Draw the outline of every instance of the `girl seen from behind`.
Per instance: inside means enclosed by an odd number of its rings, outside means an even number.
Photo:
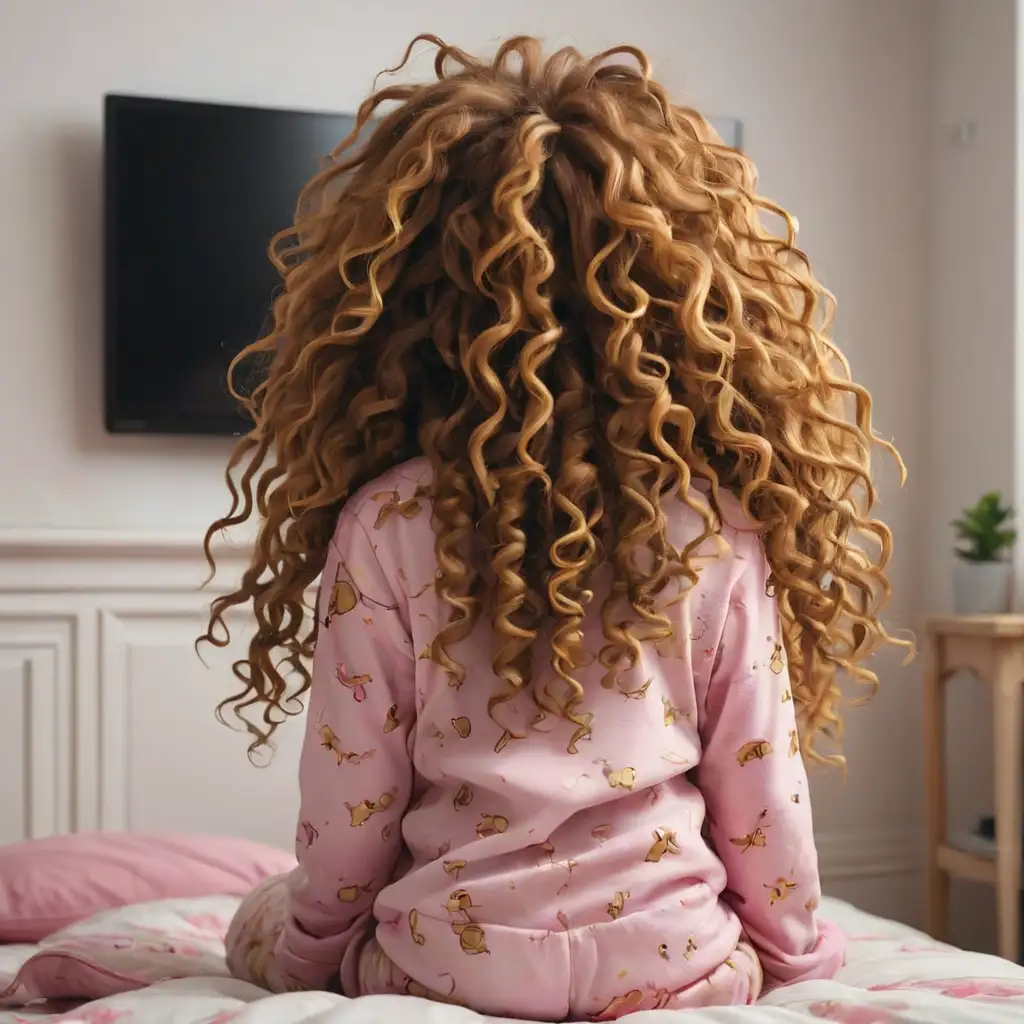
[[[699,113],[672,104],[640,52],[625,46],[590,59],[569,48],[544,56],[536,39],[511,39],[487,62],[434,39],[435,81],[383,87],[359,108],[359,130],[306,189],[295,224],[273,248],[284,281],[272,332],[242,355],[268,359],[266,381],[245,399],[256,424],[231,459],[233,508],[209,533],[259,517],[256,551],[239,589],[215,601],[207,639],[223,644],[227,609],[250,608],[256,633],[236,673],[245,687],[226,703],[261,749],[285,718],[306,707],[296,871],[251,895],[228,936],[233,972],[273,989],[332,988],[348,994],[404,993],[466,1005],[483,1013],[539,1020],[610,1020],[636,1010],[753,1002],[766,987],[833,975],[843,961],[843,937],[815,913],[820,893],[804,759],[821,759],[817,736],[838,733],[836,673],[876,686],[862,660],[892,640],[877,617],[888,592],[889,530],[872,516],[871,452],[882,443],[871,429],[871,402],[828,337],[833,303],[796,245],[794,219],[758,195],[751,160],[721,143]],[[320,579],[315,615],[305,609],[304,592]],[[781,219],[783,238],[761,225],[765,211]]]

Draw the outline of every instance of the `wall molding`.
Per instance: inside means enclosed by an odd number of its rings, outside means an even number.
[[[10,528],[0,530],[0,593],[82,593],[100,591],[121,591],[200,592],[210,573],[203,550],[201,531],[134,531]],[[212,545],[218,573],[205,589],[212,595],[228,589],[248,563],[253,537],[218,537]]]
[[[73,529],[65,528],[0,528],[0,559],[19,558],[81,557],[92,558],[97,556],[130,558],[139,557],[202,557],[203,531],[133,531]],[[214,541],[214,549],[217,553],[246,557],[253,537],[236,542],[221,536]]]

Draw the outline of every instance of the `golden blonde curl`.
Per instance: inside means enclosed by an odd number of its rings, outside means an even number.
[[[246,657],[233,666],[245,689],[225,702],[245,724],[258,750],[306,691],[317,626],[302,597],[321,572],[339,512],[354,491],[401,461],[424,454],[432,465],[439,595],[451,610],[433,645],[433,657],[459,681],[464,673],[451,651],[484,612],[497,637],[492,666],[501,683],[490,710],[529,686],[541,708],[569,718],[585,736],[591,719],[581,708],[582,625],[596,570],[606,566],[613,584],[602,608],[604,685],[635,665],[643,645],[671,638],[672,626],[659,597],[670,582],[697,579],[691,553],[721,527],[719,494],[732,491],[760,529],[774,579],[805,751],[815,758],[815,735],[839,732],[837,670],[874,689],[878,678],[860,662],[891,639],[877,616],[889,593],[890,531],[869,514],[876,497],[869,471],[873,445],[896,451],[872,431],[870,399],[828,337],[834,304],[795,245],[795,224],[788,212],[758,196],[752,161],[723,144],[699,113],[673,105],[640,51],[622,46],[588,59],[570,47],[544,57],[535,38],[511,38],[488,63],[426,35],[416,41],[436,46],[435,82],[384,87],[360,105],[357,127],[303,192],[294,226],[276,238],[270,253],[284,280],[271,333],[246,349],[232,367],[254,356],[270,361],[266,379],[243,401],[255,423],[228,463],[231,511],[210,526],[205,549],[218,531],[260,517],[255,554],[237,590],[214,600],[205,641],[226,645],[225,611],[250,603],[257,627]],[[705,534],[680,552],[666,538],[663,500],[676,494],[702,514]],[[543,628],[556,689],[534,688],[534,647]],[[761,224],[763,211],[782,219],[784,239]],[[708,483],[707,506],[689,494],[695,477]],[[284,672],[298,672],[298,692],[289,696]]]

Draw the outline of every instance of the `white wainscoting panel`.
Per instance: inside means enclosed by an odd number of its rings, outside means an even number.
[[[218,834],[237,834],[286,848],[294,841],[297,800],[297,760],[303,734],[302,719],[286,721],[274,736],[278,748],[268,766],[256,767],[247,756],[248,736],[230,731],[214,717],[216,704],[239,688],[230,670],[230,662],[242,653],[242,642],[225,649],[203,648],[204,667],[193,646],[204,623],[201,602],[160,601],[152,594],[142,606],[120,604],[103,609],[100,616],[101,797],[100,822],[107,829],[195,831]]]
[[[67,618],[23,615],[0,618],[0,809],[0,843],[44,836],[67,830],[71,823],[71,795],[72,735],[70,719],[72,698],[71,668],[73,648],[74,623]]]
[[[91,828],[184,831],[240,835],[289,849],[293,844],[297,806],[297,762],[304,729],[301,719],[287,721],[275,734],[278,748],[269,767],[256,767],[246,758],[247,737],[222,725],[215,717],[216,704],[236,690],[230,662],[244,651],[246,613],[228,615],[233,641],[227,649],[201,648],[205,666],[193,648],[210,600],[232,582],[246,562],[244,549],[218,546],[218,576],[208,589],[199,590],[208,570],[196,537],[33,531],[0,531],[0,843]],[[867,831],[819,835],[819,854],[826,891],[915,924],[920,918],[924,845],[920,832],[878,824]]]

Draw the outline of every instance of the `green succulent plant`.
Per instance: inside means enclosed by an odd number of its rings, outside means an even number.
[[[964,509],[960,517],[952,523],[959,542],[966,545],[955,549],[958,557],[969,562],[990,562],[999,561],[1002,555],[1013,547],[1017,536],[1016,530],[1010,526],[1014,513],[1011,507],[1003,505],[1001,493],[993,491],[984,494],[974,506]]]

